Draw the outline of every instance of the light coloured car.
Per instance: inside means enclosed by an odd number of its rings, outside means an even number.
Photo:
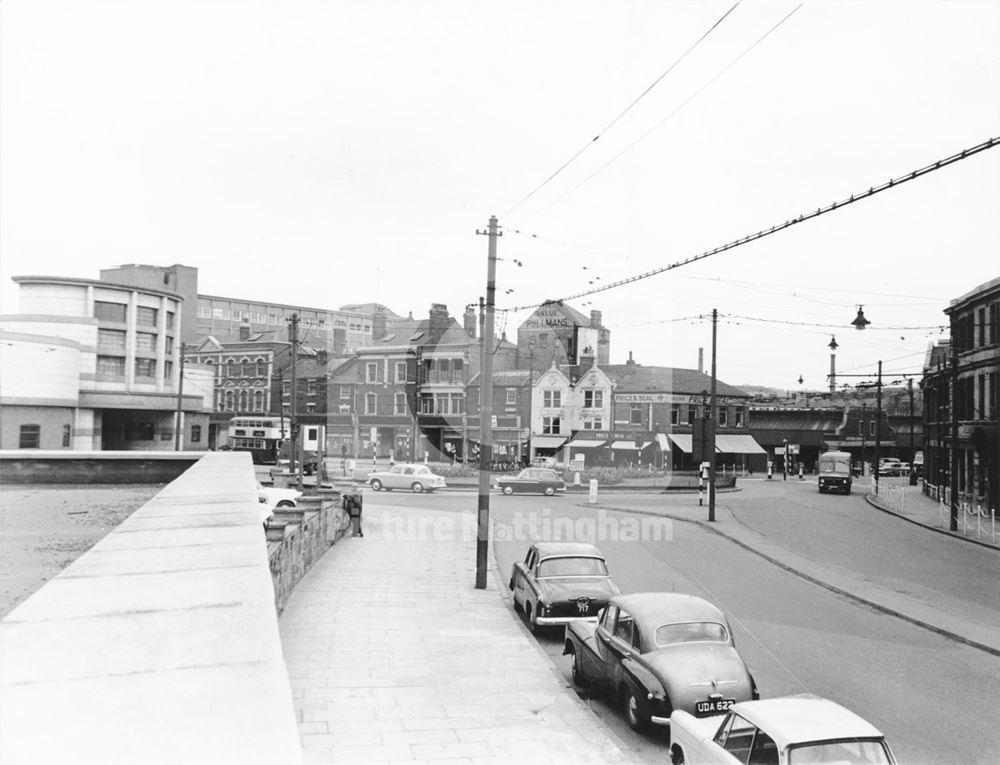
[[[266,487],[257,482],[258,500],[262,523],[266,523],[276,508],[295,508],[302,492],[292,489],[284,488]]]
[[[426,464],[398,463],[385,470],[376,471],[368,474],[366,480],[370,487],[375,491],[396,489],[409,490],[415,493],[430,492],[447,486],[443,477],[433,473]]]
[[[751,763],[765,765],[893,765],[895,760],[883,734],[869,722],[833,701],[810,694],[736,703],[725,715],[698,718],[685,711],[674,711],[671,717],[671,761],[673,765],[688,764],[733,765]]]

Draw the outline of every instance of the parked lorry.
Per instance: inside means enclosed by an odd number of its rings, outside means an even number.
[[[818,460],[818,487],[820,494],[832,491],[840,491],[846,494],[850,494],[852,486],[851,456],[848,452],[834,451],[828,451],[819,455]]]

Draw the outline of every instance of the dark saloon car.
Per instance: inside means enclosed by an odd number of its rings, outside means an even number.
[[[634,730],[640,731],[652,724],[669,725],[672,712],[681,709],[697,717],[722,714],[738,702],[759,698],[756,686],[743,660],[737,652],[727,619],[715,605],[695,596],[673,593],[639,593],[612,597],[596,623],[571,623],[566,630],[564,653],[571,656],[573,680],[579,684],[608,689],[620,703],[627,721]]]
[[[496,487],[505,494],[511,494],[515,492],[521,492],[542,493],[548,496],[552,496],[557,492],[565,492],[565,483],[554,470],[538,468],[526,468],[515,476],[504,476],[496,479]]]
[[[524,560],[514,564],[509,585],[515,609],[521,611],[534,635],[543,627],[566,624],[580,620],[596,621],[598,613],[619,590],[610,578],[604,556],[591,544],[563,542],[539,542],[530,547]]]

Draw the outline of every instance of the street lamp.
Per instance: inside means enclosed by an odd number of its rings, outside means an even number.
[[[851,323],[857,330],[864,330],[867,325],[871,323],[864,315],[863,310],[863,305],[858,305],[858,312],[856,318]]]
[[[783,480],[787,482],[788,468],[788,440],[783,438]]]

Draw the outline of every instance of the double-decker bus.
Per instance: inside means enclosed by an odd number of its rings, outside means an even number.
[[[252,417],[233,417],[229,424],[228,446],[235,451],[250,451],[254,464],[276,464],[279,456],[279,448],[289,434],[288,419],[275,416],[256,416]]]

